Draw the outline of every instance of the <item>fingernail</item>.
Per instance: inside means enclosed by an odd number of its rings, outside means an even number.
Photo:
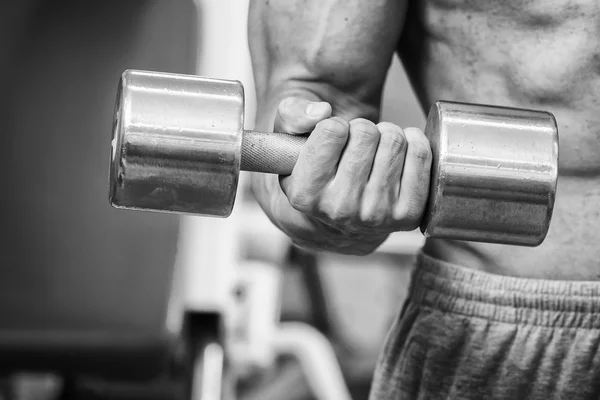
[[[324,114],[328,109],[328,103],[324,102],[312,102],[307,105],[307,106],[305,111],[308,116],[314,117],[318,117]]]

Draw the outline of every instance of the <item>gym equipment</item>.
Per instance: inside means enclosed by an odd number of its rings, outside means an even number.
[[[113,129],[109,198],[112,205],[117,208],[224,217],[229,216],[233,208],[240,170],[285,175],[290,174],[307,137],[244,130],[244,88],[239,81],[147,71],[126,70],[119,81]],[[428,205],[421,226],[421,232],[427,237],[529,246],[538,246],[545,239],[552,217],[558,177],[558,130],[556,120],[550,112],[444,101],[437,101],[430,109],[425,130],[433,151],[432,175]]]

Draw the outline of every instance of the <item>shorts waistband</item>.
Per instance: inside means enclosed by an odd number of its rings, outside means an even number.
[[[471,269],[436,259],[421,252],[417,258],[417,264],[412,277],[410,292],[411,302],[448,312],[460,314],[470,317],[489,319],[507,323],[536,325],[554,327],[599,329],[600,325],[600,281],[572,281],[519,278],[494,274]]]

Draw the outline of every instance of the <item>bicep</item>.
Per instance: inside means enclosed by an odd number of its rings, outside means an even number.
[[[259,101],[262,93],[278,87],[292,87],[296,85],[315,92],[318,97],[331,102],[335,105],[336,101],[355,102],[368,106],[378,107],[385,78],[398,41],[404,18],[406,0],[251,0],[249,15],[249,40]]]

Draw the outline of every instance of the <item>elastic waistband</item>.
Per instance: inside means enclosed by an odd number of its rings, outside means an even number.
[[[537,325],[554,327],[600,329],[600,281],[566,281],[519,278],[492,274],[463,267],[433,258],[421,252],[418,256],[417,264],[412,277],[410,293],[411,302],[449,312],[477,318],[483,318],[507,323]]]

